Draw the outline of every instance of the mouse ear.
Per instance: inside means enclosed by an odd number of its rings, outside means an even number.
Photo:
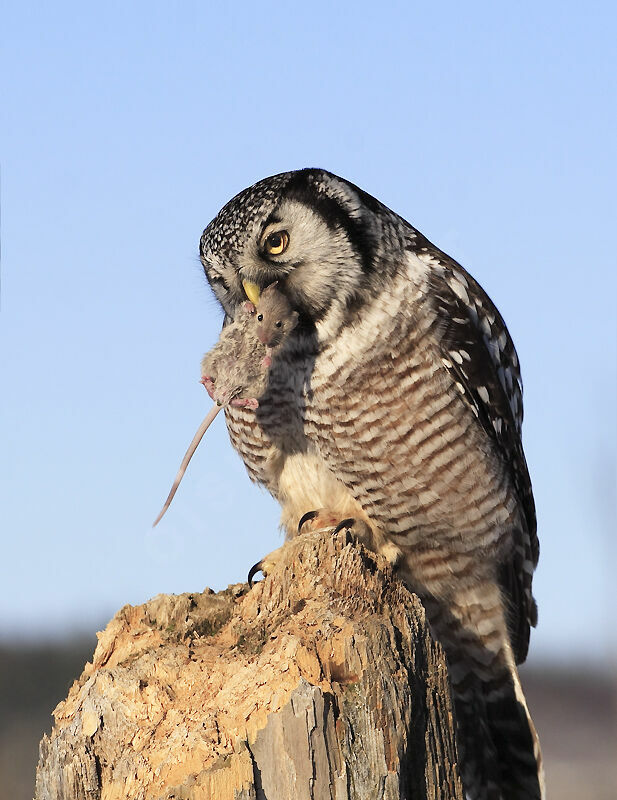
[[[267,286],[262,292],[262,294],[267,293],[265,292],[270,292],[274,291],[279,281],[277,280]]]

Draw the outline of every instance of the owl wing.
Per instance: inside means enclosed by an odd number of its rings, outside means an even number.
[[[501,564],[498,580],[506,603],[510,636],[517,664],[524,661],[527,654],[530,626],[537,623],[537,609],[531,590],[532,574],[538,560],[539,551],[535,507],[529,474],[522,446],[521,431],[523,417],[522,386],[518,357],[503,319],[481,286],[455,261],[424,239],[417,251],[418,256],[429,261],[431,265],[430,289],[438,316],[442,361],[481,426],[496,446],[496,450],[506,464],[519,497],[527,528],[516,532],[512,555]]]

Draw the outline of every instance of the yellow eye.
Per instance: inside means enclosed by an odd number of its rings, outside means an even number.
[[[288,232],[283,230],[281,231],[274,232],[268,235],[265,240],[264,245],[265,252],[269,255],[277,256],[285,252],[289,244],[290,238]]]

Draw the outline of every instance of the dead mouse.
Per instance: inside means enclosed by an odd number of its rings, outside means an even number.
[[[276,282],[262,290],[256,306],[250,302],[242,303],[233,322],[224,327],[216,344],[202,359],[202,382],[215,403],[202,422],[186,452],[166,501],[153,526],[157,525],[169,507],[188,465],[204,434],[222,407],[228,405],[256,409],[259,404],[258,399],[266,390],[272,357],[284,343],[291,332],[297,325],[298,313],[292,309],[288,299],[276,288]]]

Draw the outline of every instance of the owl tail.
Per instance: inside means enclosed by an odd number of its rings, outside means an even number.
[[[453,691],[457,726],[457,741],[462,764],[461,773],[467,796],[471,800],[541,800],[545,798],[540,749],[537,734],[521,692],[515,667],[512,675],[503,674],[490,681],[478,680],[472,674],[462,683],[453,687]]]
[[[473,597],[460,604],[425,603],[434,634],[446,651],[454,701],[461,776],[468,800],[544,800],[545,795],[541,753],[538,737],[525,700],[506,631],[501,600],[497,592],[491,603],[491,593],[475,589]]]

